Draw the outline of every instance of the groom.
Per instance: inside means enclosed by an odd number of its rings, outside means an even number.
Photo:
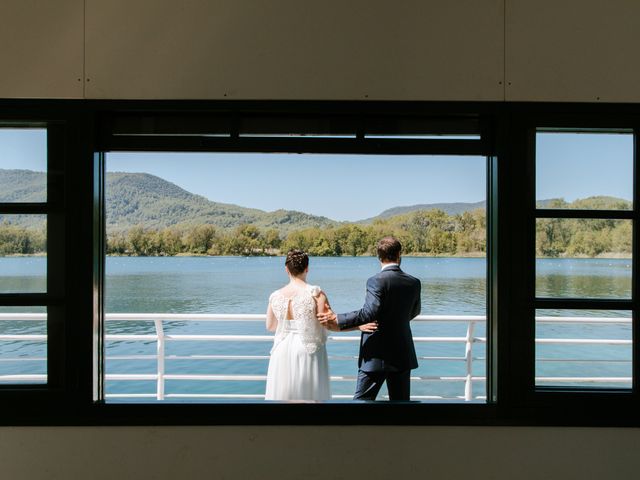
[[[421,284],[418,279],[405,273],[400,269],[401,255],[401,244],[395,237],[383,237],[377,244],[377,252],[381,265],[381,272],[368,279],[364,306],[360,310],[337,315],[330,310],[318,315],[320,322],[331,330],[344,330],[371,322],[377,321],[378,327],[375,332],[363,332],[361,336],[358,366],[359,366],[356,390],[353,400],[374,400],[385,380],[391,400],[410,400],[410,371],[418,366],[409,322],[420,313],[421,302],[420,298]]]

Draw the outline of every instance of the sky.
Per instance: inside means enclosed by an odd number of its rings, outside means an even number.
[[[450,202],[479,202],[486,198],[486,163],[483,157],[457,156],[416,156],[288,154],[194,153],[118,153],[107,154],[107,171],[145,172],[156,175],[211,200],[270,211],[280,209],[297,210],[338,220],[358,220],[374,216],[389,208],[416,204]],[[632,178],[633,138],[630,134],[603,134],[539,133],[536,140],[537,157],[536,199],[563,198],[568,201],[595,195],[608,195],[628,199],[632,199]],[[0,129],[0,168],[20,168],[39,171],[46,170],[46,132],[35,129]]]
[[[631,200],[633,188],[633,134],[538,133],[536,140],[536,199],[563,198],[567,201],[598,195],[606,195]]]
[[[480,157],[376,156],[354,155],[284,154],[237,154],[233,153],[199,154],[166,154],[112,153],[107,156],[108,171],[144,171],[168,179],[189,191],[202,195],[212,200],[270,211],[280,209],[297,210],[338,220],[359,220],[374,216],[391,207],[424,203],[449,202],[477,202],[485,199],[485,160]]]

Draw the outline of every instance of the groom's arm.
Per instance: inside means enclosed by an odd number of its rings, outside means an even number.
[[[340,330],[344,330],[368,323],[374,322],[377,318],[380,310],[382,298],[382,288],[379,281],[376,277],[370,277],[367,282],[367,288],[365,300],[363,307],[359,310],[343,314],[337,314],[337,320],[338,326]]]

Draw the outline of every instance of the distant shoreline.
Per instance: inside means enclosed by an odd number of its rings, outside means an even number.
[[[285,253],[246,256],[240,255],[214,255],[190,253],[180,253],[175,255],[136,255],[114,254],[107,254],[106,257],[123,258],[173,258],[177,257],[230,258],[250,258],[273,257],[284,257]],[[603,254],[595,256],[577,255],[579,256],[559,256],[555,257],[549,256],[536,256],[536,259],[579,260],[582,259],[607,259],[614,260],[618,259],[629,260],[633,259],[631,254],[615,252]],[[437,254],[414,253],[403,255],[404,258],[486,258],[485,252],[471,252],[463,255]],[[46,257],[47,253],[36,253],[34,254],[18,254],[0,255],[0,258],[31,258]],[[319,256],[309,255],[314,258],[376,258],[372,255],[365,255]]]
[[[287,253],[256,255],[216,255],[189,253],[181,253],[174,255],[136,255],[114,254],[107,254],[106,257],[125,258],[164,258],[179,257],[183,258],[187,257],[220,258],[256,258],[279,257],[285,257]],[[483,258],[487,255],[483,253],[469,253],[471,254],[459,255],[435,254],[409,254],[403,255],[403,258]],[[343,255],[339,256],[333,255],[308,255],[312,258],[375,258],[375,255]]]

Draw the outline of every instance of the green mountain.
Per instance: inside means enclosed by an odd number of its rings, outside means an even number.
[[[610,196],[593,196],[583,199],[577,199],[572,202],[568,202],[561,198],[549,199],[537,201],[537,207],[543,209],[574,209],[615,210],[630,210],[634,207],[632,201]]]
[[[375,220],[384,219],[417,211],[441,210],[450,215],[455,215],[474,210],[486,208],[486,201],[479,201],[481,202],[469,203],[446,203],[424,204],[420,204],[408,206],[400,206],[388,209],[376,216],[365,219],[356,223],[366,224],[374,222]]]
[[[264,229],[274,228],[283,233],[296,229],[311,227],[326,227],[338,223],[325,217],[317,216],[295,211],[281,210],[271,212],[211,201],[201,196],[193,194],[172,183],[150,174],[113,172],[106,175],[106,220],[107,228],[112,231],[126,230],[135,225],[143,225],[148,228],[160,229],[172,226],[187,227],[202,224],[211,224],[223,229],[230,229],[243,224],[251,224]]]
[[[45,173],[26,170],[13,169],[15,170],[0,169],[0,202],[25,202],[32,203],[45,202],[47,198],[46,191],[47,179]],[[43,229],[45,222],[45,217],[42,215],[0,215],[0,225],[5,222],[31,229]]]
[[[193,194],[172,183],[151,174],[111,172],[106,175],[106,223],[108,231],[113,232],[124,231],[136,225],[142,225],[146,228],[160,229],[172,226],[188,227],[200,224],[210,224],[225,230],[244,224],[252,224],[262,229],[273,228],[284,234],[292,230],[314,227],[322,228],[340,223],[324,217],[312,215],[297,211],[279,210],[271,212],[211,201],[201,196]],[[40,202],[46,200],[46,173],[24,170],[12,170],[0,169],[0,202]],[[41,223],[41,219],[23,215],[13,215],[5,219],[14,224],[30,227],[34,227]],[[0,221],[4,220],[0,214]]]
[[[322,228],[344,224],[327,218],[289,210],[278,210],[271,212],[229,204],[211,201],[201,196],[193,194],[172,183],[151,174],[112,172],[106,176],[106,220],[108,231],[113,232],[125,231],[136,225],[142,225],[146,228],[161,229],[171,226],[189,227],[201,224],[211,224],[223,230],[230,230],[242,224],[251,224],[263,230],[273,228],[281,234],[312,227]],[[26,170],[12,170],[0,169],[0,202],[40,202],[46,200],[46,173]],[[487,207],[485,201],[473,203],[438,203],[396,207],[384,211],[378,215],[355,223],[369,224],[378,219],[386,219],[418,211],[439,209],[451,216]],[[627,200],[605,196],[595,196],[566,203],[563,199],[550,199],[538,201],[539,208],[630,209],[632,204]],[[20,215],[0,216],[0,220],[27,227],[40,227],[44,219],[39,216]]]
[[[421,204],[409,206],[401,206],[388,209],[376,216],[356,222],[362,224],[367,224],[379,219],[385,219],[417,211],[425,211],[437,209],[443,211],[449,215],[456,215],[480,209],[486,209],[486,201],[481,201],[472,203],[447,203]],[[624,199],[608,196],[594,196],[583,199],[578,199],[572,202],[567,202],[563,199],[546,199],[537,201],[538,208],[593,209],[628,210],[632,208],[632,202]]]
[[[45,173],[26,170],[14,170],[0,169],[0,202],[46,202],[46,189],[47,181]]]

